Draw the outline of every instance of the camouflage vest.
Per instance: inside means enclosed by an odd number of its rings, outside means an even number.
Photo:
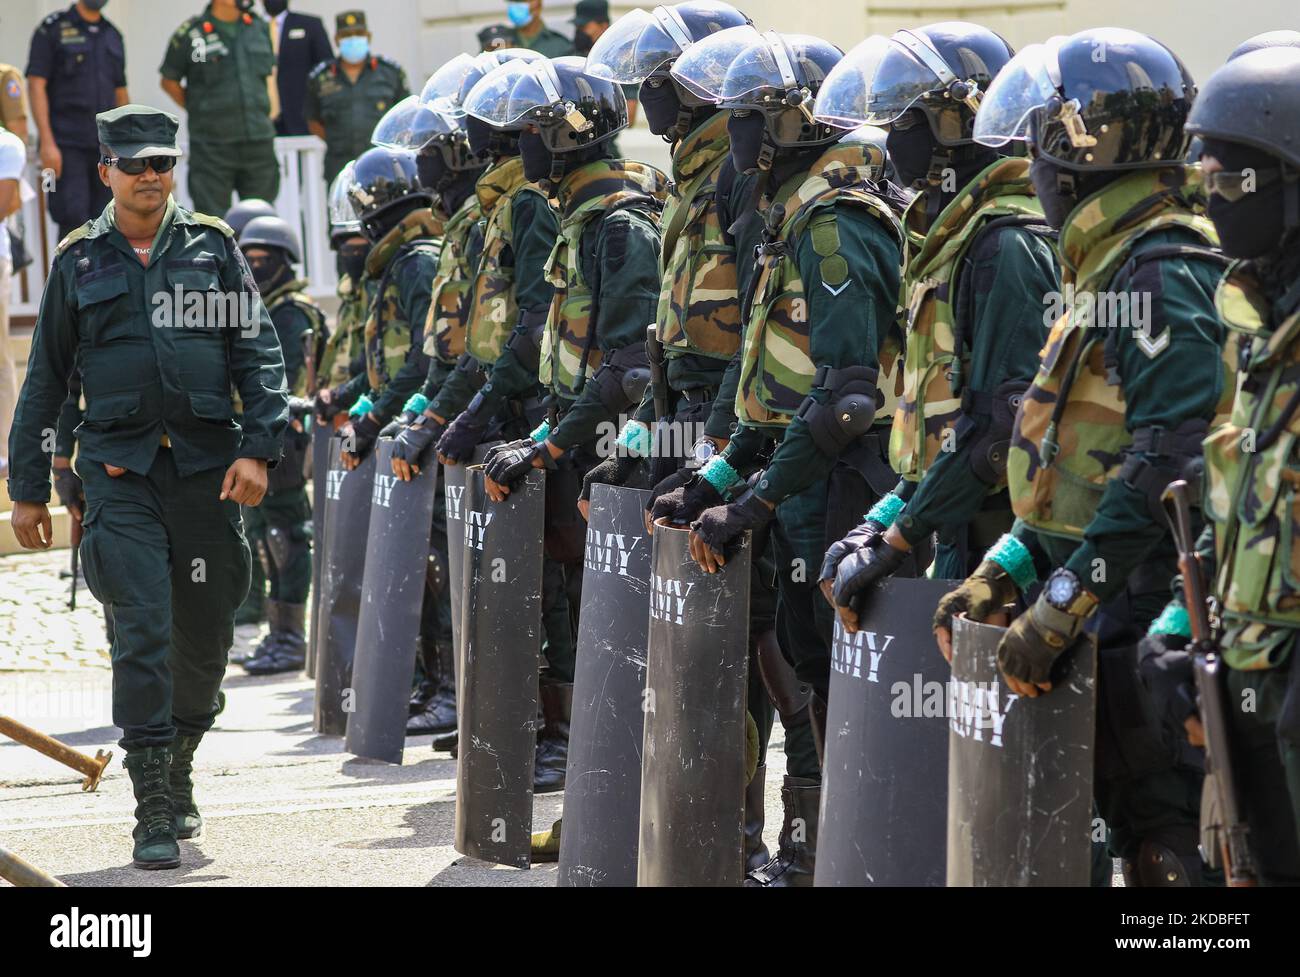
[[[1069,305],[1051,328],[1034,381],[1024,397],[1009,449],[1008,478],[1014,513],[1039,533],[1081,540],[1109,480],[1117,474],[1132,438],[1125,425],[1126,402],[1123,387],[1112,377],[1103,340],[1128,322],[1098,323],[1099,314],[1117,316],[1108,288],[1121,284],[1120,299],[1128,285],[1115,279],[1138,243],[1146,235],[1175,228],[1191,230],[1209,247],[1218,243],[1212,223],[1193,212],[1182,170],[1139,171],[1118,181],[1075,211],[1060,237],[1063,291]],[[1232,373],[1228,372],[1224,399],[1215,413],[1226,412]],[[1057,403],[1064,389],[1066,400],[1059,409]]]
[[[333,387],[347,382],[351,378],[350,365],[356,350],[360,352],[368,302],[365,282],[354,282],[351,278],[344,276],[339,279],[335,292],[340,300],[334,329],[329,338],[318,374],[318,380],[321,385]]]
[[[741,331],[735,247],[725,239],[715,200],[719,172],[729,153],[730,141],[727,132],[727,113],[718,113],[685,138],[675,149],[673,160],[675,189],[663,212],[662,283],[657,313],[659,336],[668,356],[697,354],[729,361],[739,348]]]
[[[1222,320],[1246,348],[1229,422],[1215,428],[1204,443],[1207,488],[1203,498],[1203,512],[1215,525],[1217,569],[1214,591],[1220,602],[1226,661],[1236,669],[1259,669],[1277,664],[1300,620],[1300,410],[1300,311],[1294,311],[1274,328],[1271,309],[1246,271],[1237,265],[1221,283],[1215,300]]]
[[[408,215],[375,244],[366,260],[367,277],[377,279],[378,285],[369,306],[364,330],[366,368],[371,391],[381,392],[404,363],[411,346],[411,329],[400,309],[399,287],[391,273],[399,259],[411,251],[420,251],[429,255],[436,264],[441,249],[434,238],[441,234],[442,225],[427,208],[420,208]]]
[[[324,332],[324,314],[315,301],[303,291],[307,284],[307,280],[296,280],[286,284],[266,297],[265,302],[268,311],[271,315],[281,306],[287,304],[295,306],[304,312],[312,323],[313,337],[310,350],[304,350],[304,356],[311,354],[314,358]],[[308,369],[304,366],[289,391],[291,396],[303,397],[312,392],[308,388]]]
[[[558,195],[562,213],[559,236],[547,262],[547,277],[555,288],[543,335],[539,367],[539,380],[564,399],[575,399],[587,378],[600,366],[601,354],[593,333],[594,321],[593,283],[587,281],[582,269],[582,236],[589,226],[614,209],[635,208],[658,222],[660,206],[667,194],[667,176],[649,164],[620,160],[601,160],[585,165],[563,178]]]
[[[1036,218],[1042,223],[1042,208],[1032,193],[1027,159],[1000,159],[985,169],[942,211],[919,245],[910,247],[902,288],[902,305],[907,315],[906,342],[903,371],[903,392],[894,416],[890,439],[890,461],[896,471],[907,480],[920,481],[944,446],[945,432],[952,429],[962,414],[960,376],[969,376],[970,350],[963,341],[958,348],[957,274],[968,251],[982,229],[993,219],[1012,217]],[[907,226],[924,213],[925,196],[917,196],[903,219]],[[914,241],[920,236],[909,230],[909,239]]]
[[[477,197],[471,194],[447,222],[437,271],[433,282],[430,307],[424,330],[424,351],[426,355],[453,364],[465,350],[467,326],[474,270],[471,266],[471,237],[482,214]]]
[[[518,319],[513,266],[510,262],[513,233],[513,202],[519,194],[528,193],[544,196],[536,186],[524,180],[522,159],[514,157],[488,169],[476,183],[476,197],[485,221],[482,257],[472,285],[472,295],[467,324],[466,348],[477,361],[486,366],[496,362]]]
[[[810,353],[810,325],[804,287],[796,259],[796,240],[807,231],[816,252],[822,256],[822,269],[827,281],[843,280],[849,269],[840,254],[835,207],[845,203],[862,209],[891,230],[901,245],[903,235],[901,224],[884,200],[869,191],[863,181],[878,177],[883,167],[883,153],[875,146],[856,144],[832,146],[805,173],[791,179],[778,191],[767,212],[769,225],[758,261],[758,273],[743,340],[741,371],[735,406],[739,419],[748,425],[785,428],[811,390],[817,366]],[[878,390],[885,394],[886,404],[877,413],[877,420],[891,417],[896,403],[901,348],[897,340],[886,337],[879,351]]]

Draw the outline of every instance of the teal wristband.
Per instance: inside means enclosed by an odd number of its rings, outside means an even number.
[[[905,506],[905,501],[894,493],[890,492],[877,501],[866,515],[863,521],[874,521],[887,528],[892,527]]]
[[[530,434],[530,438],[535,442],[540,442],[546,440],[550,432],[550,426],[549,421],[542,421]]]
[[[416,393],[411,396],[404,406],[403,411],[418,414],[422,414],[428,406],[429,402],[427,397],[421,393]]]
[[[987,553],[985,558],[995,563],[1007,572],[1019,590],[1023,592],[1038,579],[1037,573],[1031,553],[1020,540],[1010,533],[1005,533]]]
[[[1147,635],[1176,635],[1191,639],[1190,619],[1187,608],[1172,602],[1167,604],[1159,616],[1152,622],[1147,631]]]
[[[639,458],[644,458],[650,456],[652,439],[649,428],[641,422],[633,421],[628,421],[624,426],[615,444],[625,449],[626,453]]]
[[[362,395],[356,402],[349,411],[349,417],[359,417],[368,413],[372,410],[374,405],[368,395]]]
[[[741,478],[734,468],[724,459],[720,456],[714,456],[699,471],[700,476],[711,484],[720,494],[725,493],[730,486]]]

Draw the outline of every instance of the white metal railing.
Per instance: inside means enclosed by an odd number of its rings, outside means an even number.
[[[275,148],[281,177],[279,194],[274,202],[277,212],[298,231],[304,251],[300,274],[308,280],[310,294],[319,297],[334,295],[336,283],[335,264],[329,246],[327,203],[327,190],[323,176],[324,142],[314,135],[276,137]],[[57,227],[49,218],[45,205],[39,162],[33,153],[26,174],[27,182],[38,191],[21,208],[24,243],[33,260],[23,271],[14,274],[9,306],[11,321],[37,315],[47,272],[59,239]],[[183,155],[175,170],[174,196],[183,206],[189,206],[187,182],[187,157]]]

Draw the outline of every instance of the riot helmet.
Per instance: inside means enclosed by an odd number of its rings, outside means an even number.
[[[348,191],[349,200],[367,238],[373,242],[378,240],[410,211],[432,204],[432,193],[420,184],[415,158],[412,152],[375,146],[361,155],[356,161],[353,173],[353,181]]]
[[[247,222],[239,236],[238,245],[244,254],[259,290],[265,295],[292,277],[292,265],[301,261],[301,250],[297,234],[288,223],[278,216],[257,216]]]
[[[250,220],[262,216],[275,216],[277,212],[271,202],[258,198],[240,199],[229,208],[224,217],[225,223],[231,227],[237,239]]]

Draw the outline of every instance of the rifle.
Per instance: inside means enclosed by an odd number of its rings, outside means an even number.
[[[657,335],[657,323],[650,323],[646,330],[646,350],[650,373],[655,416],[657,422],[666,419],[669,413],[668,396],[668,388],[664,367],[663,346]]]
[[[1223,667],[1216,642],[1211,630],[1199,560],[1195,552],[1192,534],[1188,483],[1181,479],[1170,483],[1161,497],[1179,555],[1178,562],[1193,638],[1187,649],[1191,657],[1198,695],[1198,707],[1205,733],[1206,771],[1219,800],[1222,824],[1218,826],[1219,843],[1228,886],[1251,887],[1257,884],[1257,873],[1249,846],[1249,827],[1241,812],[1233,769],[1229,737],[1229,712]]]

